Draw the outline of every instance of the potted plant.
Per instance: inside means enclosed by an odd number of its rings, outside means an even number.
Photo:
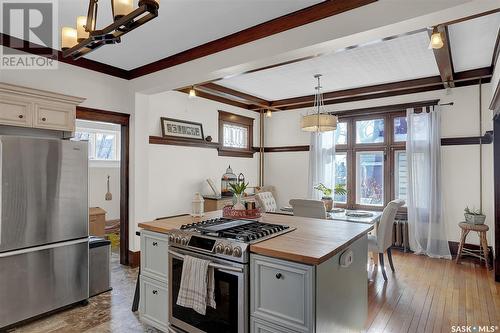
[[[464,209],[464,213],[465,219],[467,223],[476,224],[484,224],[486,216],[478,209],[471,209],[470,210],[468,206]]]
[[[345,187],[345,184],[336,184],[334,189],[329,188],[324,185],[325,184],[320,183],[313,188],[320,191],[323,193],[322,201],[325,203],[325,207],[327,211],[331,211],[333,208],[333,202],[332,193],[334,194],[343,195],[347,194],[347,191]]]
[[[233,193],[235,200],[233,207],[234,210],[245,210],[245,206],[243,200],[243,196],[245,191],[249,184],[250,183],[238,182],[236,183],[231,183],[229,184],[231,188],[230,191]]]

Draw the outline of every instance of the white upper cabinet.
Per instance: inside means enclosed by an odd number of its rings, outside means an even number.
[[[75,127],[76,111],[76,106],[83,102],[83,98],[70,96],[7,84],[0,82],[0,125],[5,125],[46,129],[68,131],[74,131]]]

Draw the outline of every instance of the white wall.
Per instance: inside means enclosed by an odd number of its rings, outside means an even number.
[[[218,110],[230,112],[254,118],[254,146],[259,144],[259,130],[258,113],[201,98],[190,99],[186,94],[172,91],[149,96],[136,94],[136,107],[138,111],[134,118],[134,129],[142,134],[135,133],[135,143],[134,172],[136,176],[134,188],[131,192],[135,194],[134,202],[135,222],[147,221],[160,217],[191,212],[191,199],[196,191],[209,195],[211,191],[206,183],[206,178],[213,178],[220,190],[220,178],[230,164],[235,173],[243,173],[251,186],[258,185],[258,153],[251,158],[220,157],[215,149],[148,144],[147,139],[150,135],[161,137],[160,116],[202,123],[205,136],[211,135],[214,143],[218,141]],[[136,236],[131,245],[131,250],[139,250],[139,240]]]
[[[107,212],[106,216],[106,220],[115,220],[120,219],[120,167],[100,167],[91,165],[89,168],[89,207],[101,207]],[[110,191],[112,194],[112,200],[109,201],[105,200],[105,195],[107,191],[107,176],[110,175]]]
[[[458,241],[460,235],[457,223],[463,220],[463,210],[466,205],[479,207],[479,145],[469,145],[465,146],[442,146],[443,194],[444,214],[449,240]],[[479,136],[478,86],[454,88],[449,95],[443,90],[387,98],[339,104],[327,106],[331,111],[352,109],[438,99],[443,103],[454,101],[454,106],[444,106],[442,110],[442,137],[458,137]],[[285,152],[281,153],[266,153],[265,158],[265,183],[277,187],[280,205],[286,205],[289,199],[307,197],[308,152]],[[278,146],[309,145],[309,134],[300,130],[300,118],[307,110],[302,109],[274,113],[272,118],[266,118],[265,133],[265,142],[267,147]],[[493,185],[493,150],[491,145],[483,145],[483,210],[487,217],[486,222],[493,231],[494,220]],[[488,108],[491,97],[491,84],[485,84],[482,89],[483,131],[492,130],[492,113]],[[471,235],[467,240],[472,243],[479,243],[476,235]],[[488,237],[489,244],[493,244],[493,232],[489,232]]]

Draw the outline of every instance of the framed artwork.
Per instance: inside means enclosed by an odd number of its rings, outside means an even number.
[[[204,140],[203,128],[201,123],[187,121],[169,118],[161,117],[161,123],[162,133],[163,137],[176,137],[193,139]]]

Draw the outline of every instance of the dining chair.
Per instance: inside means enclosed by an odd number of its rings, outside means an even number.
[[[274,197],[272,193],[270,192],[259,192],[255,194],[255,198],[258,205],[261,208],[266,212],[276,212],[277,210],[277,205]]]
[[[325,205],[323,201],[319,200],[292,199],[288,202],[292,207],[294,216],[306,217],[322,219],[327,219],[327,215]]]
[[[263,192],[271,192],[272,195],[276,203],[280,202],[279,201],[278,199],[279,199],[277,194],[276,187],[272,185],[265,185],[263,186],[259,186],[255,188],[255,194]]]
[[[384,209],[379,223],[376,230],[376,235],[368,235],[368,251],[374,253],[378,253],[379,257],[379,262],[384,279],[387,281],[387,277],[384,265],[384,252],[387,252],[389,263],[392,271],[395,271],[392,259],[392,254],[391,250],[393,225],[398,209],[404,205],[405,201],[400,199],[396,199],[388,203]]]

